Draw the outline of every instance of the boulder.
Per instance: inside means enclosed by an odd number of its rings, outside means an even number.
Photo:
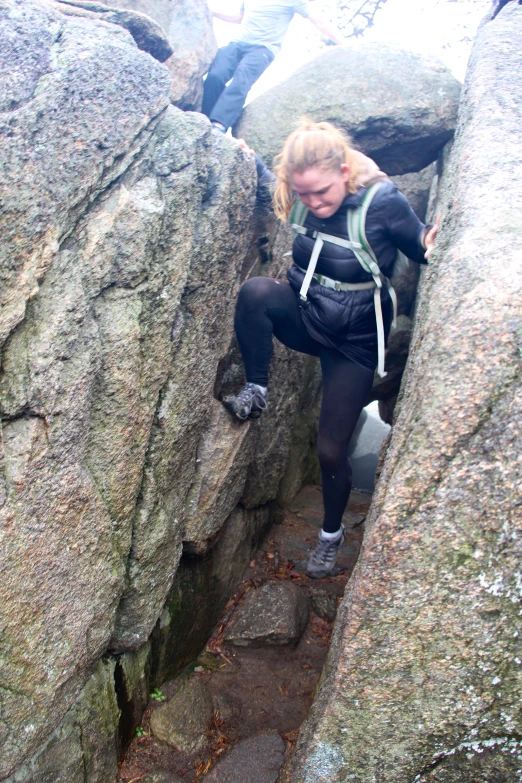
[[[243,492],[249,465],[253,458],[253,438],[248,436],[251,422],[243,423],[232,421],[230,415],[219,401],[213,401],[209,424],[198,445],[195,476],[188,498],[186,523],[183,538],[186,551],[196,554],[204,554],[215,536],[223,526],[223,522],[235,508]]]
[[[205,687],[201,677],[194,673],[190,678],[183,681],[175,694],[170,700],[153,711],[150,724],[152,733],[160,741],[179,751],[187,753],[195,753],[201,750],[207,743],[207,734],[213,712],[213,705],[212,700]]]
[[[209,592],[209,609],[198,633],[205,632],[249,557],[253,541],[268,519],[268,506],[278,489],[273,463],[283,472],[290,446],[290,430],[298,408],[303,360],[285,349],[277,349],[273,419],[262,439],[255,423],[235,442],[239,430],[219,413],[214,395],[219,368],[230,361],[234,304],[254,238],[254,164],[233,141],[212,135],[206,118],[170,106],[171,81],[167,69],[138,47],[127,29],[88,18],[67,16],[36,0],[7,0],[0,7],[0,132],[2,136],[0,274],[2,371],[0,375],[0,565],[2,570],[0,778],[16,775],[25,764],[35,779],[59,768],[58,750],[52,762],[50,740],[72,713],[101,659],[111,650],[124,654],[145,646],[174,584],[187,523],[200,519],[193,498],[209,509],[215,497],[211,536],[232,519],[231,530],[251,520],[234,542],[225,537],[213,547],[238,558],[228,565],[218,557]],[[232,507],[249,482],[243,451],[255,462],[257,503],[250,512]],[[218,482],[210,467],[197,462],[198,452],[213,460],[222,443],[229,448],[229,462]],[[68,778],[82,774],[81,753],[69,756]],[[141,660],[137,687],[141,692],[146,684]],[[100,770],[88,783],[106,783]],[[220,440],[213,447],[207,428]],[[112,721],[107,731],[116,745]],[[284,418],[275,415],[281,402]]]
[[[381,420],[375,404],[363,410],[351,440],[348,454],[352,470],[352,486],[358,489],[372,492],[375,485],[375,477],[378,460],[382,445],[390,429],[388,425]]]
[[[240,741],[233,748],[225,757],[218,762],[205,778],[208,783],[276,783],[283,761],[285,749],[285,744],[277,732],[273,731],[266,731]]]
[[[118,25],[129,31],[138,47],[147,52],[160,62],[164,62],[173,54],[173,50],[163,29],[146,14],[127,10],[114,8],[93,0],[47,0],[50,6],[67,15],[84,17]]]
[[[199,110],[203,91],[203,78],[217,51],[217,45],[213,30],[212,19],[206,0],[107,0],[107,5],[133,10],[146,14],[156,21],[164,29],[173,52],[166,63],[172,77],[172,100],[175,105],[184,110]]]
[[[516,780],[522,765],[520,571],[522,520],[520,501],[522,437],[522,393],[520,363],[520,326],[522,322],[522,190],[522,130],[518,105],[522,86],[522,6],[509,2],[495,18],[482,24],[472,52],[451,162],[441,189],[442,229],[438,245],[420,291],[414,337],[400,407],[369,516],[363,550],[341,606],[319,692],[300,737],[288,777],[294,783],[329,781],[451,783]]]
[[[382,170],[391,175],[419,171],[435,160],[444,144],[452,137],[455,126],[461,85],[439,61],[397,48],[385,46],[379,43],[337,47],[323,53],[299,69],[286,80],[251,102],[245,109],[234,131],[235,136],[245,138],[270,167],[286,138],[304,115],[316,121],[328,120],[348,132],[357,146],[376,161]]]
[[[238,607],[230,625],[225,632],[224,640],[233,645],[256,647],[267,645],[283,645],[298,642],[308,622],[309,611],[307,598],[298,586],[290,582],[267,582],[260,587],[249,592],[242,605]]]
[[[18,767],[14,774],[2,779],[4,783],[82,783],[94,781],[104,783],[114,780],[118,772],[118,731],[120,715],[114,684],[115,662],[110,660],[98,663],[75,702],[59,724],[50,733],[38,754]]]

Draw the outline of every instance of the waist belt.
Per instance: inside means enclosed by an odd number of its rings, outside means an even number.
[[[325,287],[343,291],[369,290],[374,288],[374,303],[376,318],[378,345],[378,364],[377,371],[380,377],[387,375],[384,370],[385,354],[385,340],[381,301],[381,289],[384,282],[387,286],[393,305],[393,319],[392,326],[396,326],[397,308],[397,299],[396,294],[388,278],[384,277],[376,265],[370,272],[373,277],[373,282],[354,284],[344,283],[319,275],[315,275],[315,270],[320,253],[325,241],[334,244],[347,248],[355,252],[356,256],[362,248],[362,244],[323,233],[313,231],[312,236],[315,241],[307,270],[299,294],[301,301],[306,303],[308,290],[313,277]],[[292,224],[292,228],[298,233],[307,234],[307,230],[297,224]]]
[[[349,291],[370,290],[376,288],[376,284],[373,280],[368,282],[360,283],[346,283],[321,275],[313,273],[313,278],[324,287],[338,291]]]

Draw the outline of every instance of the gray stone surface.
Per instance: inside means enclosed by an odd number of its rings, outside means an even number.
[[[216,765],[204,779],[209,783],[276,783],[283,761],[285,745],[278,733],[270,731],[258,734],[241,741],[221,760]]]
[[[114,660],[100,661],[76,700],[61,722],[50,734],[34,758],[19,767],[14,774],[2,779],[7,783],[84,783],[94,781],[108,782],[114,780],[118,770],[117,735],[120,715],[114,685]]]
[[[340,609],[328,662],[315,704],[298,740],[297,753],[286,778],[294,783],[355,780],[359,783],[467,783],[517,780],[522,763],[521,678],[522,643],[520,611],[522,401],[520,340],[522,319],[522,178],[520,104],[522,85],[522,6],[509,2],[494,20],[481,26],[471,57],[451,163],[441,190],[442,232],[421,290],[412,348],[398,416],[368,520],[362,553]]]
[[[338,603],[337,595],[336,594],[323,589],[312,586],[310,588],[310,599],[311,607],[316,614],[320,617],[333,621],[337,615]]]
[[[67,15],[84,17],[121,26],[131,34],[137,46],[150,54],[161,63],[173,55],[173,50],[162,27],[145,14],[125,9],[117,9],[103,3],[92,0],[45,0],[51,7]]]
[[[63,15],[41,2],[9,0],[0,6],[0,129],[3,153],[0,265],[1,425],[0,469],[1,667],[0,777],[12,775],[24,764],[43,760],[42,748],[77,701],[101,656],[112,650],[123,653],[143,647],[157,622],[175,578],[186,523],[201,518],[192,502],[203,476],[201,503],[211,510],[208,530],[198,526],[194,541],[203,547],[232,518],[240,520],[225,493],[243,494],[249,483],[262,504],[274,499],[290,446],[290,431],[298,405],[302,360],[283,348],[276,351],[272,418],[240,435],[232,420],[221,419],[213,396],[218,370],[231,354],[233,309],[247,258],[256,244],[252,211],[254,196],[253,164],[232,140],[214,137],[205,118],[170,107],[171,80],[167,69],[137,47],[129,33],[116,25]],[[240,559],[221,569],[212,584],[208,621],[230,583],[252,544],[241,535],[226,547]],[[198,464],[198,450],[212,460],[219,451],[204,435],[210,427],[229,449],[230,459],[218,482],[210,467]],[[252,455],[255,485],[245,470],[244,453]],[[266,523],[269,510],[256,508],[247,514]]]
[[[225,522],[213,547],[205,558],[183,557],[177,572],[158,625],[155,630],[155,657],[157,661],[156,682],[161,683],[177,674],[181,668],[197,657],[207,641],[226,603],[234,591],[243,572],[267,530],[269,519],[269,507],[248,510],[238,506]]]
[[[206,0],[107,0],[107,4],[121,8],[130,9],[147,14],[162,26],[174,51],[166,63],[172,77],[172,101],[178,107],[187,110],[199,110],[201,103],[203,84],[202,79],[214,57],[217,50],[217,45],[213,30],[212,20]]]
[[[237,608],[231,623],[225,633],[225,641],[236,646],[248,646],[281,645],[298,642],[308,621],[309,611],[307,598],[298,586],[289,582],[267,582],[260,587],[249,592],[242,605]]]
[[[182,778],[168,771],[157,770],[148,774],[144,777],[140,779],[140,783],[183,783]]]
[[[402,175],[392,176],[392,180],[406,197],[418,217],[423,221],[425,221],[428,204],[430,191],[433,180],[436,175],[436,164],[431,164],[420,171],[410,173]]]
[[[198,674],[194,674],[189,678],[183,681],[174,696],[164,704],[154,709],[150,724],[152,733],[160,741],[180,751],[190,753],[199,752],[207,743],[207,733],[213,713],[213,705],[212,700],[205,687],[202,679]]]
[[[461,86],[442,63],[401,49],[384,46],[380,43],[337,47],[320,55],[294,73],[291,77],[254,100],[246,108],[234,132],[236,136],[245,138],[270,167],[283,142],[304,114],[316,121],[328,120],[347,131],[363,152],[373,158],[388,175],[418,171],[436,159],[440,150],[454,132]]]

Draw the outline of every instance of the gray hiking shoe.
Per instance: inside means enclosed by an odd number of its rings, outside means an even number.
[[[345,537],[345,528],[341,525],[341,534],[338,540],[333,540],[323,539],[319,532],[318,542],[315,548],[310,555],[307,565],[306,570],[307,575],[312,578],[321,578],[331,574],[334,569],[339,550],[343,544]]]
[[[263,393],[258,386],[252,383],[248,383],[235,395],[231,395],[223,398],[223,404],[234,416],[241,420],[252,419],[259,418],[268,405],[268,393]]]

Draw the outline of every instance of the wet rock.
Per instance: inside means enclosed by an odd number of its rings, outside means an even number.
[[[336,594],[323,589],[312,586],[310,589],[310,599],[311,607],[318,616],[331,621],[335,620],[337,614],[338,604],[338,598]]]
[[[260,733],[239,742],[234,747],[215,767],[204,779],[209,783],[276,783],[283,761],[285,749],[285,744],[277,732],[268,731]]]
[[[317,121],[329,120],[349,133],[363,152],[374,158],[382,170],[391,175],[421,170],[437,158],[439,151],[452,135],[455,127],[461,85],[439,61],[379,43],[337,47],[320,55],[297,71],[288,79],[251,102],[246,108],[234,132],[237,137],[245,138],[270,167],[275,156],[281,149],[285,139],[304,115]]]
[[[173,50],[163,29],[146,14],[128,10],[129,9],[120,10],[94,0],[45,0],[55,9],[67,15],[84,17],[118,25],[127,30],[132,36],[138,47],[151,55],[160,62],[164,62],[173,54]]]
[[[249,591],[243,604],[238,608],[231,624],[225,634],[225,640],[231,644],[241,646],[283,645],[298,642],[307,624],[309,612],[307,598],[298,586],[288,582],[277,582],[267,582],[259,588]]]
[[[175,694],[168,702],[154,710],[151,717],[151,731],[158,740],[182,752],[193,753],[202,749],[207,744],[207,732],[212,716],[213,707],[211,699],[199,675],[194,675],[183,682]]]
[[[522,761],[520,593],[522,450],[522,380],[520,356],[522,313],[522,189],[522,130],[519,107],[522,88],[522,6],[509,2],[493,21],[483,22],[472,52],[450,165],[441,184],[442,231],[419,292],[412,347],[398,413],[366,525],[366,536],[361,556],[340,608],[328,660],[316,701],[302,730],[288,778],[294,783],[319,779],[340,780],[434,783],[515,780]]]
[[[139,779],[141,783],[183,783],[182,778],[168,771],[159,770],[152,772],[148,773],[145,777]]]
[[[225,693],[220,692],[213,695],[213,706],[220,719],[228,723],[236,719],[241,713],[241,703]]]

